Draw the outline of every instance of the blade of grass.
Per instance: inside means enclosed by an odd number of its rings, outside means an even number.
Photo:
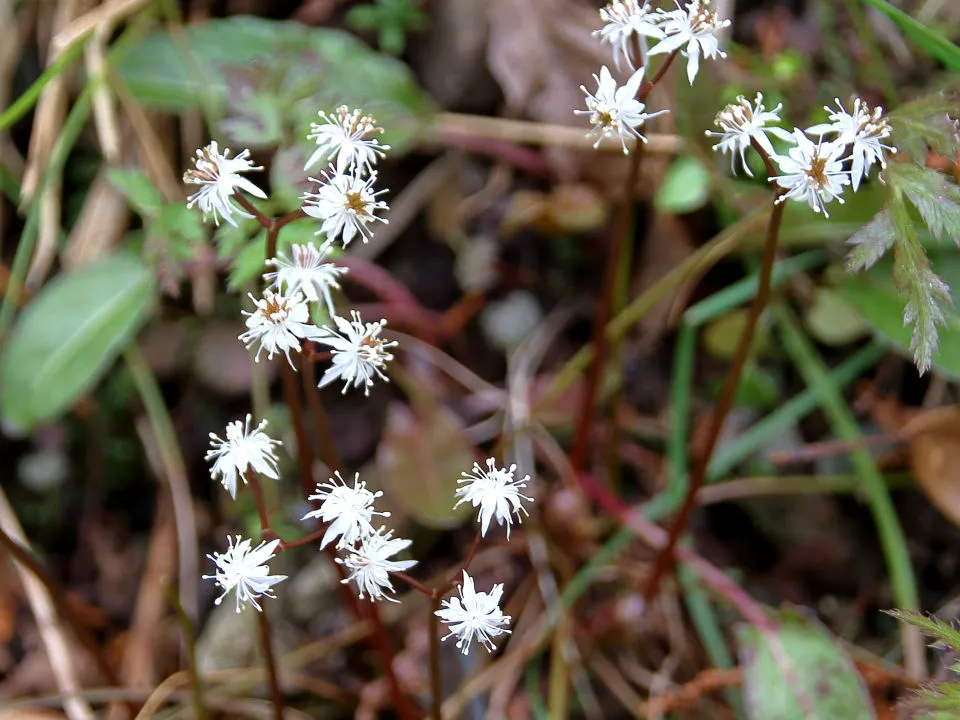
[[[862,448],[851,452],[850,458],[855,471],[861,479],[863,491],[875,523],[889,574],[894,603],[899,609],[916,610],[919,605],[919,596],[905,537],[887,487],[870,453]],[[798,322],[784,305],[773,305],[771,309],[780,331],[785,351],[809,387],[816,392],[820,405],[838,439],[850,442],[858,442],[862,437],[856,421],[818,352],[801,330]],[[923,672],[924,662],[924,648],[922,638],[916,628],[905,625],[901,627],[907,671],[918,678]]]
[[[809,387],[718,449],[708,468],[708,482],[713,482],[723,477],[736,465],[768,444],[817,408],[819,403],[818,394],[814,388]],[[870,342],[830,372],[832,386],[839,391],[851,383],[885,354],[885,349],[875,342]]]
[[[28,113],[38,100],[45,87],[78,59],[81,55],[89,37],[89,32],[64,50],[41,74],[38,79],[5,110],[0,115],[0,132],[4,131]]]
[[[872,6],[884,14],[894,22],[912,39],[932,57],[939,60],[949,69],[955,71],[960,70],[960,48],[916,19],[895,7],[885,0],[862,0],[866,4]]]

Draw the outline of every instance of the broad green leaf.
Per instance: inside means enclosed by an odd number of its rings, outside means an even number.
[[[329,28],[313,28],[294,22],[239,16],[192,25],[176,40],[165,30],[155,31],[130,52],[118,71],[138,100],[150,107],[172,110],[212,107],[223,119],[224,140],[243,146],[278,144],[285,136],[309,145],[306,135],[319,110],[331,111],[342,103],[373,115],[384,130],[383,141],[398,150],[409,144],[433,112],[433,106],[407,66],[397,59],[375,52],[349,33]]]
[[[912,354],[911,345],[913,330],[904,324],[904,298],[895,285],[892,258],[883,258],[868,271],[845,276],[839,280],[838,288],[845,300],[855,307],[876,335],[909,358]],[[960,380],[960,315],[954,305],[942,305],[945,323],[939,330],[939,347],[931,358],[932,366],[941,373],[956,380]],[[948,251],[932,255],[931,260],[932,269],[954,294],[960,289],[960,255]]]
[[[879,10],[896,23],[902,30],[932,57],[938,59],[950,70],[960,70],[960,48],[916,19],[891,4],[886,0],[864,0],[865,3]]]
[[[158,213],[163,204],[163,200],[159,191],[145,173],[137,169],[126,169],[116,168],[108,170],[108,177],[111,182],[124,196],[132,208],[138,212],[141,216],[150,218]]]
[[[0,359],[0,415],[4,422],[25,431],[37,424],[55,418],[94,386],[145,322],[156,296],[156,284],[151,271],[136,256],[117,254],[89,263],[58,277],[45,286],[21,314]]]
[[[815,620],[806,618],[797,612],[788,611],[783,613],[773,640],[780,648],[771,648],[771,639],[752,626],[741,625],[736,632],[748,717],[752,720],[809,720],[813,718],[853,720],[873,720],[875,716],[866,688],[854,665],[823,626]]]
[[[674,214],[688,213],[703,207],[709,199],[710,187],[710,173],[700,162],[690,156],[681,156],[669,168],[658,190],[654,201],[656,208],[662,212]]]

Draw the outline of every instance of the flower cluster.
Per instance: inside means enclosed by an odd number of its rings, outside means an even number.
[[[597,91],[593,94],[581,85],[587,109],[573,111],[588,116],[592,127],[588,134],[596,148],[604,140],[618,140],[625,154],[629,153],[628,140],[646,141],[639,128],[648,120],[667,111],[647,113],[642,98],[650,88],[645,81],[645,67],[649,54],[679,54],[687,58],[687,74],[691,86],[699,70],[701,57],[708,59],[726,56],[719,48],[718,32],[729,25],[731,21],[719,19],[709,6],[709,0],[692,0],[672,11],[652,10],[649,3],[636,0],[615,0],[599,11],[603,26],[594,34],[613,46],[615,66],[619,69],[621,58],[625,58],[633,71],[624,85],[620,86],[605,65],[595,77]],[[651,48],[647,49],[648,38],[659,41]]]
[[[780,188],[776,202],[781,203],[791,199],[807,203],[814,211],[828,216],[827,205],[834,201],[843,204],[843,191],[849,186],[855,192],[875,164],[885,168],[884,152],[895,152],[895,148],[881,142],[892,133],[880,107],[871,110],[860,98],[855,99],[852,114],[846,111],[838,98],[836,111],[826,106],[830,122],[815,125],[804,130],[795,127],[791,133],[773,124],[780,122],[781,104],[769,111],[764,107],[762,94],[758,93],[753,103],[742,97],[719,112],[714,122],[721,132],[707,131],[707,135],[721,138],[713,149],[731,154],[731,170],[738,152],[747,175],[752,175],[745,158],[746,148],[753,147],[780,170],[780,174],[768,178]],[[784,154],[776,153],[769,136],[773,136],[790,145]]]
[[[367,395],[376,378],[386,380],[385,366],[393,357],[387,349],[397,344],[380,338],[386,320],[366,323],[353,311],[348,320],[337,315],[332,292],[340,289],[340,278],[348,271],[332,261],[337,242],[345,249],[356,237],[367,243],[374,224],[388,222],[379,213],[388,209],[386,202],[377,198],[386,191],[373,189],[378,176],[373,166],[390,149],[377,138],[382,132],[373,118],[342,106],[331,114],[319,112],[321,122],[313,123],[307,138],[316,142],[316,149],[306,163],[305,170],[322,161],[329,163],[318,179],[310,178],[319,187],[303,195],[302,213],[321,222],[315,234],[324,236],[319,248],[312,243],[292,245],[289,256],[283,253],[266,261],[271,270],[263,275],[267,285],[262,297],[250,296],[254,309],[243,312],[247,329],[238,338],[254,351],[257,362],[264,352],[268,360],[281,353],[294,369],[291,352],[301,352],[305,340],[328,348],[333,364],[323,375],[320,387],[342,380],[343,392],[362,387]],[[235,216],[252,218],[251,207],[242,192],[263,199],[267,196],[241,173],[263,169],[250,163],[248,149],[231,158],[227,149],[221,154],[215,141],[196,153],[195,168],[184,173],[184,182],[201,186],[188,200],[188,206],[198,205],[204,214],[236,226]],[[311,305],[322,302],[331,324],[317,327],[311,320]]]
[[[246,329],[239,337],[256,359],[283,354],[292,369],[297,370],[291,354],[303,351],[305,342],[325,346],[332,358],[317,387],[343,382],[343,391],[362,387],[367,395],[376,380],[387,380],[385,370],[395,343],[381,337],[386,321],[365,322],[357,311],[338,315],[333,295],[347,269],[332,261],[336,244],[345,249],[357,238],[366,243],[387,207],[376,187],[376,164],[390,147],[379,142],[381,131],[372,117],[343,106],[330,114],[320,112],[307,137],[317,144],[304,169],[323,163],[315,191],[304,193],[300,215],[318,220],[322,243],[292,244],[289,253],[266,259],[263,295],[249,295],[253,308],[244,312]],[[280,479],[276,448],[282,444],[266,433],[267,421],[255,425],[249,416],[228,424],[223,437],[210,433],[210,474],[236,500],[239,481],[252,486],[267,539],[255,547],[250,539],[228,535],[226,552],[209,554],[216,571],[202,578],[211,580],[222,590],[216,604],[234,592],[237,613],[248,603],[261,611],[260,597],[276,598],[274,587],[287,576],[272,574],[268,562],[287,546],[270,533],[258,477]],[[314,507],[302,519],[322,523],[316,534],[321,549],[331,549],[347,573],[342,583],[353,583],[361,600],[397,602],[394,580],[418,564],[416,560],[397,558],[413,544],[379,522],[391,515],[374,507],[383,493],[373,491],[355,474],[351,485],[337,472],[308,496]],[[187,199],[218,224],[223,220],[236,227],[238,218],[254,218],[276,238],[277,224],[260,213],[243,193],[264,200],[267,195],[242,174],[263,169],[250,161],[248,149],[233,157],[213,142],[196,153],[195,167],[184,174],[184,182],[200,187]],[[521,494],[530,477],[516,478],[516,464],[501,469],[491,457],[483,469],[478,463],[458,480],[455,508],[466,502],[478,510],[478,538],[487,534],[492,520],[505,527],[508,541],[514,519],[519,523],[531,498]],[[504,587],[498,583],[488,592],[478,592],[465,566],[458,596],[445,600],[435,614],[458,640],[457,646],[466,654],[475,639],[492,652],[495,638],[508,633],[509,618],[499,609]],[[597,140],[616,135],[626,150],[627,137],[641,138],[636,128],[651,116],[635,98],[644,77],[636,72],[626,89],[619,89],[606,67],[597,80],[601,87],[587,105],[597,124],[606,123]],[[314,324],[311,305],[323,308],[330,317],[329,325]],[[294,544],[312,541],[310,535]]]

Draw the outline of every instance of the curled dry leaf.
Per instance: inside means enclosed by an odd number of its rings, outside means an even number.
[[[910,463],[916,482],[933,505],[955,525],[960,526],[960,406],[946,406],[917,415],[904,425],[902,433],[907,439]]]

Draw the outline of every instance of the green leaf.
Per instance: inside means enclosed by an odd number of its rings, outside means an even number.
[[[950,624],[936,617],[916,611],[895,609],[883,611],[903,622],[916,626],[927,635],[935,638],[946,646],[960,653],[960,632]]]
[[[865,3],[879,10],[896,23],[904,32],[927,52],[930,56],[939,60],[950,70],[960,70],[960,47],[951,42],[911,16],[895,7],[885,0],[864,0]]]
[[[658,190],[654,201],[656,208],[662,212],[673,214],[682,214],[691,212],[704,206],[709,199],[710,187],[710,173],[700,162],[689,156],[681,156],[670,166]]]
[[[940,172],[909,163],[893,163],[886,170],[886,180],[893,191],[906,195],[915,207],[932,234],[939,240],[949,239],[960,245],[960,188]]]
[[[832,718],[848,720],[873,720],[875,716],[866,688],[854,665],[823,626],[815,620],[806,618],[795,612],[785,612],[772,640],[780,647],[771,648],[771,638],[752,626],[740,626],[736,632],[741,666],[744,672],[744,688],[748,717],[752,720],[809,720],[813,718]]]
[[[156,283],[150,270],[136,256],[117,254],[89,263],[58,277],[45,286],[20,316],[0,359],[0,417],[7,423],[24,431],[58,416],[83,394],[91,389],[135,335],[147,318],[156,296]]]
[[[210,106],[223,116],[224,140],[239,145],[276,144],[282,137],[299,138],[307,146],[306,134],[319,109],[329,111],[342,104],[360,108],[375,116],[385,130],[382,140],[397,150],[409,145],[433,112],[433,106],[407,66],[398,60],[375,52],[347,32],[328,28],[311,28],[295,22],[238,16],[191,25],[176,40],[165,30],[156,31],[134,47],[117,70],[138,100],[149,107],[178,111]]]
[[[876,214],[872,220],[860,228],[849,240],[849,244],[854,246],[847,257],[847,268],[850,272],[868,269],[874,265],[894,244],[896,240],[896,234],[889,214],[885,209]]]
[[[923,164],[929,148],[944,157],[951,158],[960,148],[960,138],[950,117],[956,115],[957,108],[960,104],[960,94],[951,90],[944,91],[925,95],[903,104],[886,116],[892,130],[892,141],[899,151],[907,153],[917,162]]]
[[[843,277],[838,281],[838,288],[846,300],[853,305],[878,337],[894,348],[907,355],[912,354],[912,330],[903,323],[903,295],[894,282],[893,258],[884,258],[868,271]],[[960,380],[960,315],[952,304],[944,304],[942,310],[945,325],[939,330],[939,346],[929,354],[929,361],[937,371],[955,380]],[[949,289],[960,290],[960,258],[953,251],[934,254],[931,258],[932,264],[926,269],[931,273],[935,271]],[[917,276],[912,282],[917,285],[922,285],[923,276]]]
[[[124,169],[116,168],[108,170],[108,177],[111,182],[124,196],[132,208],[138,212],[142,217],[153,218],[159,211],[163,204],[162,196],[157,188],[145,173],[137,169]]]

